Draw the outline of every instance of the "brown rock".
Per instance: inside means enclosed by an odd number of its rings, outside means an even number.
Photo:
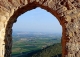
[[[11,57],[11,54],[12,40],[11,36],[12,32],[12,26],[15,21],[16,21],[17,17],[25,12],[36,8],[36,7],[40,7],[46,10],[56,17],[59,21],[62,26],[63,30],[62,37],[62,57],[80,57],[80,43],[78,39],[80,39],[80,0],[0,0],[0,57]]]

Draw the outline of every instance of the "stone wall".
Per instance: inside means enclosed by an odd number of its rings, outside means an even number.
[[[16,22],[18,16],[28,11],[36,8],[37,7],[41,7],[41,8],[46,10],[55,16],[59,21],[62,26],[63,31],[62,34],[62,57],[80,57],[80,0],[0,0],[0,57],[11,57],[12,40],[12,27],[14,22]]]

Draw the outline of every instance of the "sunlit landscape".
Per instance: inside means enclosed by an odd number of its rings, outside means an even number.
[[[28,32],[24,33],[26,32],[14,32],[13,35],[13,45],[12,56],[15,57],[21,56],[24,55],[29,56],[26,54],[28,54],[37,50],[41,50],[47,48],[45,47],[51,46],[57,43],[61,43],[61,35],[59,34],[54,34],[50,33],[52,34],[48,33],[44,33],[30,32],[26,33]],[[57,52],[57,51],[58,50],[54,51]],[[58,48],[59,48],[59,47],[58,46]],[[55,49],[56,49],[56,48],[55,47]]]
[[[29,11],[25,13],[18,17],[17,21],[13,26],[13,34],[12,32],[13,40],[12,53],[12,57],[61,57],[62,50],[61,41],[62,33],[62,29],[61,25],[60,25],[58,20],[51,14],[45,10],[44,10],[40,8],[36,8],[36,9]]]

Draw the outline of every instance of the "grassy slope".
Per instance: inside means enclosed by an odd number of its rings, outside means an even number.
[[[57,56],[61,57],[61,53],[62,49],[60,48],[62,48],[60,43],[59,43],[52,45],[45,48],[41,50],[34,51],[28,54],[29,55],[23,55],[19,57],[57,57]]]

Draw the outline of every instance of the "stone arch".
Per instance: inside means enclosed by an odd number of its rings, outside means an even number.
[[[53,11],[52,8],[49,8],[48,6],[44,6],[39,4],[39,3],[35,3],[34,2],[28,5],[25,6],[23,7],[18,9],[18,10],[11,16],[10,19],[8,20],[8,24],[6,28],[7,30],[13,30],[11,29],[13,24],[14,23],[17,21],[17,17],[26,12],[26,11],[29,11],[38,7],[40,7],[40,8],[47,10],[48,12],[50,12],[51,14],[54,15],[58,20],[59,21],[62,27],[62,23],[60,19],[60,17],[59,14],[57,13],[57,11]],[[28,8],[29,6],[30,8]],[[8,29],[7,27],[9,27]],[[5,31],[8,32],[8,31]],[[12,24],[10,25],[10,24]],[[25,8],[26,8],[26,9]],[[10,29],[9,29],[10,28]],[[9,32],[10,33],[10,32]],[[12,32],[11,32],[12,33]],[[6,34],[7,35],[7,34]],[[11,37],[12,38],[12,37]]]
[[[12,41],[12,34],[11,36],[12,32],[12,26],[14,22],[16,22],[17,17],[23,13],[30,10],[37,8],[35,7],[40,7],[46,10],[55,16],[59,21],[62,26],[63,30],[62,37],[62,57],[80,57],[80,45],[79,41],[80,43],[80,39],[79,35],[80,37],[80,33],[79,30],[80,32],[80,27],[79,27],[80,25],[79,26],[80,21],[79,17],[80,15],[80,9],[79,11],[80,7],[79,5],[80,1],[78,0],[73,1],[75,0],[8,0],[4,1],[6,0],[1,0],[0,3],[0,28],[1,26],[0,31],[0,57],[11,57],[11,53]]]

